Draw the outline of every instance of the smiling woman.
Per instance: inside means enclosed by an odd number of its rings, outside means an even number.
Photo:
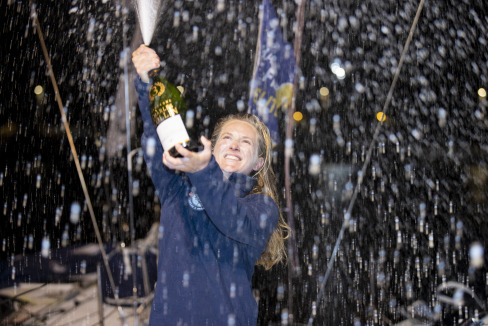
[[[212,136],[212,142],[201,136],[203,150],[197,153],[189,151],[180,145],[174,146],[181,156],[176,158],[163,151],[149,113],[149,86],[146,74],[160,60],[154,50],[141,46],[132,58],[139,76],[136,80],[136,86],[139,96],[139,107],[144,123],[142,146],[145,150],[145,159],[161,203],[159,246],[158,277],[150,319],[150,325],[175,324],[202,325],[206,324],[217,325],[235,324],[240,325],[256,325],[258,313],[257,303],[253,295],[251,283],[255,265],[261,265],[268,269],[285,259],[284,232],[288,227],[281,216],[277,203],[276,182],[271,166],[271,141],[268,128],[255,115],[245,114],[229,116],[218,122]],[[150,142],[159,143],[151,152],[146,145]]]

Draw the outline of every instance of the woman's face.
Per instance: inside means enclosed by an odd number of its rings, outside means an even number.
[[[217,162],[222,170],[225,177],[227,178],[234,172],[242,173],[246,175],[250,175],[252,171],[256,171],[260,169],[264,162],[263,158],[258,157],[258,145],[257,132],[251,124],[240,120],[232,120],[225,123],[215,144],[213,153]]]

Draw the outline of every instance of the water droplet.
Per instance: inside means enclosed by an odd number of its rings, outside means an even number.
[[[236,104],[237,104],[237,108],[239,112],[243,112],[245,110],[245,106],[244,101],[240,100],[238,100]]]
[[[227,326],[235,326],[236,324],[236,316],[234,314],[230,314],[228,315]]]
[[[198,26],[193,26],[193,28],[192,41],[195,42],[198,40],[199,30]]]
[[[64,231],[63,232],[61,242],[62,247],[66,247],[68,245],[69,241],[69,237],[68,230],[67,226],[66,226]]]
[[[183,276],[183,285],[184,287],[188,287],[189,286],[190,276],[188,271],[184,271]]]
[[[318,175],[320,172],[320,161],[321,163],[320,155],[316,154],[314,154],[310,157],[309,172],[312,175]]]
[[[28,249],[31,250],[33,249],[34,238],[32,234],[30,234],[28,240]]]
[[[293,151],[294,141],[291,139],[286,139],[285,142],[285,156],[288,157],[292,157],[293,155],[294,149]]]
[[[357,92],[361,94],[365,92],[366,90],[366,88],[362,84],[358,82],[357,84],[356,82],[355,88]]]
[[[41,253],[42,257],[47,258],[49,257],[51,245],[49,238],[45,236],[42,240],[41,247]]]
[[[285,289],[283,285],[281,284],[279,284],[277,288],[277,299],[280,300],[280,301],[284,299]]]
[[[481,268],[484,264],[484,249],[481,243],[477,242],[476,242],[471,245],[469,252],[470,264],[471,267],[476,268]]]
[[[194,123],[195,112],[192,110],[188,110],[186,113],[186,121],[185,123],[187,128],[190,129],[193,127]]]
[[[214,52],[216,56],[222,56],[223,51],[221,46],[216,46]]]
[[[39,173],[36,178],[36,188],[39,189],[40,189],[41,185],[41,176]]]
[[[181,19],[181,16],[179,11],[175,11],[174,13],[173,22],[173,26],[175,27],[179,27]]]
[[[26,208],[28,199],[28,194],[26,194],[28,193],[24,194],[22,206],[24,207],[22,208]]]
[[[87,158],[85,154],[84,153],[81,157],[81,169],[85,169],[86,168],[86,164]]]
[[[71,204],[70,213],[70,222],[74,224],[78,223],[80,218],[81,207],[79,203],[78,202],[74,202]]]
[[[156,140],[152,137],[151,137],[147,139],[146,146],[146,151],[148,156],[150,157],[154,156],[156,149]]]
[[[434,235],[432,231],[429,235],[429,248],[434,248]]]
[[[134,196],[138,196],[139,194],[140,188],[140,184],[139,180],[134,180],[133,183],[133,190],[132,188],[133,194]]]
[[[225,1],[223,0],[217,0],[217,11],[220,12],[224,11],[225,9]]]
[[[312,250],[312,256],[313,260],[317,260],[318,256],[318,252],[319,250],[317,245],[315,244],[314,243]]]
[[[231,283],[230,288],[230,298],[235,298],[236,296],[236,288],[237,288],[235,283]]]

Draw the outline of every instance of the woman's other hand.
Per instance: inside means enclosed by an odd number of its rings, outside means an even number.
[[[168,151],[165,151],[163,155],[163,162],[168,168],[185,172],[190,173],[194,173],[199,171],[203,169],[207,166],[210,161],[212,153],[211,146],[211,141],[206,138],[203,135],[200,139],[205,148],[201,151],[196,153],[185,149],[182,145],[178,144],[174,148],[183,156],[176,158],[171,156]]]

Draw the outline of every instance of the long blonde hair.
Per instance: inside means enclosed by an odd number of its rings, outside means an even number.
[[[246,122],[253,126],[257,132],[258,144],[258,157],[264,158],[264,163],[261,168],[251,176],[258,181],[249,194],[262,193],[271,197],[278,206],[279,212],[279,221],[268,242],[266,248],[255,265],[262,265],[267,271],[274,265],[287,259],[287,252],[285,247],[284,240],[289,236],[290,228],[284,219],[281,211],[277,194],[276,185],[277,181],[271,165],[272,160],[271,155],[271,151],[272,145],[269,131],[265,124],[256,116],[251,114],[241,114],[227,115],[218,121],[214,129],[211,140],[214,147],[225,124],[231,121],[237,120]]]

